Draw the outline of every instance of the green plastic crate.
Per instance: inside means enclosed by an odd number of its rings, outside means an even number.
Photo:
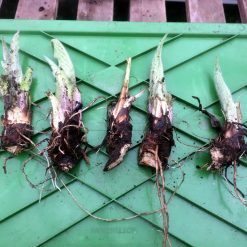
[[[243,205],[229,193],[228,189],[232,189],[219,175],[199,170],[195,167],[209,162],[207,151],[195,152],[217,135],[210,127],[208,119],[196,110],[197,103],[191,96],[199,96],[204,106],[211,112],[222,117],[213,83],[213,71],[216,58],[219,57],[224,77],[233,94],[235,100],[241,102],[244,122],[247,120],[247,29],[247,25],[191,24],[165,23],[145,23],[46,21],[0,20],[0,35],[9,43],[14,32],[21,30],[21,59],[23,68],[29,65],[34,68],[33,99],[40,107],[33,107],[33,125],[36,133],[49,128],[48,114],[50,110],[50,104],[45,96],[46,91],[55,89],[54,79],[49,68],[44,59],[44,55],[53,58],[53,51],[50,42],[51,38],[57,38],[63,42],[74,64],[84,106],[100,95],[107,97],[84,112],[83,119],[89,131],[88,140],[91,145],[97,145],[102,141],[106,132],[106,106],[109,101],[115,99],[120,90],[126,65],[125,60],[129,55],[133,58],[131,74],[130,93],[134,94],[142,89],[147,88],[151,61],[157,44],[164,33],[169,33],[169,37],[163,48],[163,59],[168,89],[174,97],[174,134],[176,145],[173,149],[169,164],[182,164],[182,170],[186,173],[184,182],[169,204],[170,225],[169,232],[173,246],[239,246],[247,246],[247,212]],[[82,212],[63,188],[61,192],[52,190],[43,192],[41,201],[39,202],[40,192],[30,187],[21,170],[23,161],[29,157],[25,154],[8,161],[7,168],[7,175],[0,173],[0,246],[81,246],[85,247],[112,246],[133,246],[154,247],[162,245],[162,218],[160,214],[139,217],[133,220],[111,223],[96,221]],[[81,205],[98,216],[108,218],[133,216],[136,212],[151,211],[160,207],[157,197],[154,181],[155,175],[150,169],[138,166],[137,157],[139,145],[147,123],[147,106],[148,90],[145,95],[136,101],[131,112],[133,131],[132,147],[121,165],[106,174],[102,170],[108,157],[103,149],[96,154],[90,153],[90,167],[83,162],[74,169],[73,173],[78,179],[65,175],[60,175]],[[27,164],[26,172],[31,180],[37,183],[45,178],[45,168],[38,158]],[[167,199],[182,179],[181,169],[171,169],[165,172]],[[246,161],[243,160],[238,170],[238,187],[247,194],[246,182],[247,176]],[[35,135],[36,142],[48,137],[49,133]],[[2,151],[1,160],[9,155]],[[232,178],[232,172],[230,168],[227,175]]]

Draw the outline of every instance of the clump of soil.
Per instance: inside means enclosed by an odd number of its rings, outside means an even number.
[[[246,136],[246,131],[239,125],[230,122],[226,122],[220,132],[219,136],[215,139],[212,142],[212,146],[210,150],[211,157],[212,159],[212,163],[210,167],[211,170],[220,170],[225,167],[227,167],[234,164],[234,162],[239,162],[239,158],[245,153],[246,149],[244,138],[245,134]]]

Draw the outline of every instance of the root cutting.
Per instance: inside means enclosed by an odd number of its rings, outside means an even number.
[[[10,45],[10,49],[8,49],[4,39],[2,40],[3,52],[3,61],[2,59],[3,74],[0,78],[0,93],[3,97],[4,105],[4,116],[2,116],[3,129],[1,139],[1,148],[9,152],[14,155],[16,155],[28,148],[30,139],[32,135],[32,128],[31,123],[32,119],[31,108],[30,89],[32,81],[32,70],[29,66],[23,76],[21,66],[19,60],[19,31],[13,37]],[[6,163],[8,158],[5,160],[4,171],[6,174]]]
[[[54,56],[58,61],[58,65],[48,58],[45,58],[49,64],[56,79],[56,94],[54,95],[50,92],[47,94],[52,104],[51,124],[52,128],[52,132],[49,144],[47,150],[49,156],[54,166],[58,167],[61,170],[67,172],[70,170],[82,159],[89,163],[86,153],[86,131],[82,122],[82,108],[81,95],[76,85],[76,79],[73,65],[67,52],[61,42],[53,38],[52,43],[54,47]]]
[[[219,131],[219,135],[210,143],[210,152],[212,163],[206,168],[209,170],[218,171],[223,174],[224,170],[226,170],[229,166],[233,166],[234,171],[233,178],[233,183],[226,177],[224,178],[231,184],[233,184],[236,196],[246,207],[247,201],[243,198],[243,194],[237,187],[237,183],[236,179],[237,175],[237,166],[241,157],[246,154],[247,149],[247,145],[245,143],[244,137],[247,136],[246,126],[242,124],[242,116],[240,108],[240,103],[234,103],[231,93],[226,84],[223,78],[219,63],[217,59],[215,69],[214,78],[214,82],[215,86],[220,102],[225,121],[222,127],[220,121],[212,114],[203,108],[199,98],[194,96],[193,97],[198,101],[199,105],[198,109],[203,113],[209,117],[212,127]]]
[[[130,75],[131,62],[131,58],[128,58],[126,72],[120,96],[118,102],[114,105],[108,105],[108,121],[107,134],[105,140],[106,146],[106,150],[109,155],[109,159],[104,167],[104,171],[108,171],[119,165],[122,161],[124,157],[131,145],[132,131],[132,125],[130,122],[130,109],[132,104],[136,99],[142,95],[143,91],[139,92],[136,96],[129,96],[128,91],[128,87]]]
[[[139,164],[144,166],[153,167],[156,171],[156,183],[158,195],[162,211],[163,222],[164,228],[163,232],[164,236],[163,242],[163,246],[166,246],[167,241],[169,246],[171,245],[168,234],[169,222],[169,218],[167,205],[165,195],[165,179],[163,170],[167,167],[171,149],[174,144],[172,123],[172,97],[167,91],[164,76],[164,70],[161,56],[163,45],[166,39],[167,35],[165,35],[160,42],[158,46],[152,62],[151,69],[149,87],[150,94],[148,107],[149,121],[149,127],[145,135],[143,142],[141,143],[139,155]],[[161,185],[160,187],[159,179],[161,179]]]

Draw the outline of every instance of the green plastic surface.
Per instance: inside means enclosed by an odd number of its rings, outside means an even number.
[[[109,101],[115,99],[121,88],[125,67],[125,59],[129,56],[133,57],[131,74],[130,93],[133,94],[147,87],[151,61],[157,44],[164,33],[170,33],[163,49],[163,60],[168,89],[174,98],[174,134],[176,145],[173,149],[170,164],[182,164],[182,170],[186,173],[184,182],[169,204],[170,225],[169,232],[173,246],[201,246],[205,247],[228,246],[247,247],[247,212],[243,205],[229,193],[227,183],[217,174],[199,170],[195,167],[210,162],[207,152],[195,152],[217,134],[210,127],[207,118],[197,111],[197,102],[190,96],[195,95],[201,98],[203,106],[216,115],[222,117],[213,83],[213,67],[218,56],[224,77],[233,94],[235,100],[241,102],[244,123],[247,119],[247,25],[239,25],[158,23],[136,23],[96,22],[0,20],[0,34],[9,43],[14,32],[20,29],[20,54],[23,68],[29,65],[34,69],[34,82],[32,87],[33,99],[40,107],[33,107],[33,125],[36,133],[42,130],[49,130],[49,121],[47,117],[51,106],[44,93],[55,88],[54,78],[43,56],[54,57],[50,40],[56,38],[63,42],[73,61],[84,107],[99,95],[106,97],[84,112],[83,118],[85,125],[89,130],[88,139],[90,145],[98,145],[102,140],[106,132],[106,106]],[[21,170],[22,164],[29,156],[25,154],[8,161],[6,175],[0,172],[0,246],[18,246],[22,247],[35,246],[79,246],[88,247],[133,246],[154,247],[162,245],[162,217],[158,214],[140,217],[130,221],[110,223],[97,221],[89,217],[78,208],[65,189],[60,192],[52,190],[43,192],[43,197],[39,203],[39,192],[29,186]],[[149,169],[137,166],[137,154],[140,142],[147,123],[147,103],[148,91],[135,102],[131,114],[133,129],[132,147],[121,165],[106,174],[102,170],[107,159],[104,149],[97,153],[90,153],[90,167],[82,161],[73,171],[77,179],[69,175],[60,175],[82,206],[98,216],[109,218],[130,216],[138,212],[154,210],[160,207],[157,197],[154,181],[155,174]],[[33,182],[43,181],[45,175],[45,168],[38,158],[27,164],[26,172]],[[167,199],[180,182],[182,177],[180,169],[170,169],[165,172]],[[244,159],[238,169],[238,187],[247,195],[247,164]],[[38,134],[34,138],[37,142],[50,135]],[[228,169],[228,176],[232,179],[232,170]],[[2,161],[8,154],[1,152]],[[3,106],[1,101],[1,114]]]

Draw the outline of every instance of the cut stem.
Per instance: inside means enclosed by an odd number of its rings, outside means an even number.
[[[129,96],[128,91],[128,87],[130,75],[131,63],[131,58],[127,58],[127,64],[125,76],[119,99],[115,106],[109,106],[108,111],[108,123],[106,141],[106,150],[109,155],[109,159],[104,167],[104,171],[108,171],[112,169],[121,163],[124,157],[131,145],[132,131],[132,125],[130,122],[130,109],[132,104],[136,99],[142,95],[143,91],[134,96]]]

